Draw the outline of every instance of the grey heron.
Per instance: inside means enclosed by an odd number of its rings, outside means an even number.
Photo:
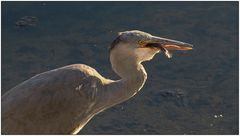
[[[84,64],[73,64],[39,74],[27,80],[6,92],[2,97],[2,134],[77,134],[86,124],[92,118],[100,112],[115,105],[123,102],[134,96],[143,86],[147,78],[147,74],[142,64],[142,62],[151,60],[156,53],[163,52],[167,57],[171,57],[170,50],[191,50],[193,45],[186,43],[155,36],[148,33],[137,30],[120,32],[117,37],[113,42],[110,48],[110,60],[113,70],[121,79],[117,80],[117,81],[105,78],[94,69]]]

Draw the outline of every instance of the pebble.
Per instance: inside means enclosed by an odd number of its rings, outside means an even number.
[[[37,21],[38,23],[38,18],[33,16],[25,16],[21,18],[17,21],[15,23],[16,26],[20,27],[35,26],[36,26]]]
[[[223,118],[223,115],[221,114],[219,115],[214,115],[214,118]]]

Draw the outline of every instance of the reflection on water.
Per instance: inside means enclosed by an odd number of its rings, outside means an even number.
[[[238,2],[67,2],[2,2],[2,94],[11,88],[36,74],[62,66],[74,63],[84,63],[95,68],[106,77],[118,78],[111,69],[108,56],[108,47],[118,32],[128,30],[137,29],[157,35],[191,43],[195,45],[193,51],[184,53],[180,52],[175,52],[172,59],[168,59],[162,54],[158,55],[150,62],[144,64],[148,74],[148,79],[142,90],[135,97],[128,101],[105,111],[93,118],[79,134],[238,134],[238,92]]]

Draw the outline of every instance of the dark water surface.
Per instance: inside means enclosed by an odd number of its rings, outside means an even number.
[[[119,31],[138,29],[155,35],[183,41],[194,44],[194,50],[189,52],[175,52],[172,59],[168,59],[162,54],[157,55],[153,60],[144,64],[148,75],[148,80],[140,92],[133,98],[101,113],[92,119],[79,134],[238,134],[239,107],[238,70],[238,52],[239,48],[238,41],[238,2],[1,2],[2,10],[2,85],[2,95],[11,88],[36,74],[73,63],[83,63],[92,66],[103,75],[115,79],[119,79],[110,68],[108,47]]]

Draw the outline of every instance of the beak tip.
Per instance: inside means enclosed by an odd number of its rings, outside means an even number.
[[[189,49],[187,50],[193,50],[193,46],[195,45],[187,43],[185,45],[189,47],[185,47]]]
[[[186,43],[186,45],[192,48],[193,48],[194,45],[192,44]]]

